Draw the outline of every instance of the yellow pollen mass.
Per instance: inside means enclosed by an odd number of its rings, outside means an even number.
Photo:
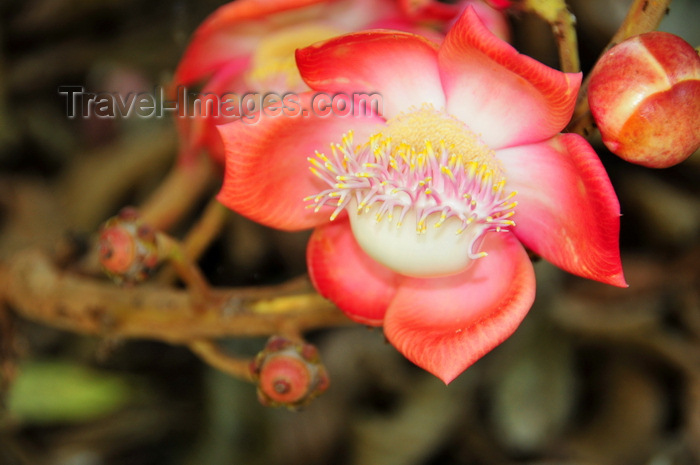
[[[401,149],[402,154],[407,152],[416,154],[413,158],[424,164],[425,158],[436,158],[442,149],[450,152],[449,165],[466,166],[471,170],[485,169],[498,178],[503,177],[503,171],[495,155],[494,151],[481,141],[477,134],[470,130],[461,120],[457,119],[443,111],[437,110],[431,105],[426,104],[417,109],[402,113],[387,121],[387,127],[382,133],[375,135],[379,139],[386,139],[399,142],[401,147],[407,147],[411,150]]]

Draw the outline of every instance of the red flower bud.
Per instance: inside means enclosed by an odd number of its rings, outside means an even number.
[[[329,385],[327,373],[321,362],[316,348],[309,344],[293,342],[278,336],[273,336],[268,342],[264,350],[258,354],[252,364],[251,369],[258,387],[258,398],[263,405],[276,407],[283,406],[294,409],[307,405],[313,399],[325,391]]]
[[[114,279],[121,282],[139,282],[145,280],[159,263],[155,232],[151,228],[140,221],[137,212],[133,209],[125,208],[118,215],[107,220],[102,226],[99,233],[99,246],[98,253],[100,262],[105,272]]]
[[[614,153],[627,161],[654,168],[664,168],[680,163],[700,147],[700,58],[692,46],[673,34],[655,31],[633,37],[617,45],[604,54],[593,70],[589,87],[589,104],[606,146]]]

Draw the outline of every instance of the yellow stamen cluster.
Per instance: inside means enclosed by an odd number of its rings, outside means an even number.
[[[457,218],[462,223],[455,233],[460,234],[469,228],[476,240],[486,232],[507,230],[516,225],[511,219],[517,202],[513,201],[516,192],[505,192],[506,181],[499,163],[490,149],[481,143],[476,135],[469,131],[463,123],[426,105],[417,111],[399,116],[388,122],[386,131],[373,135],[364,146],[353,146],[352,132],[343,137],[342,143],[332,145],[330,157],[318,152],[309,159],[313,173],[331,187],[308,199],[317,212],[325,205],[335,207],[330,220],[352,205],[359,215],[373,210],[377,221],[396,219],[396,226],[400,227],[409,211],[415,212],[417,234],[425,233],[430,220],[434,228],[439,228],[450,218]]]

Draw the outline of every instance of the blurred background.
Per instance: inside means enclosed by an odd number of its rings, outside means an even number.
[[[254,387],[208,367],[184,348],[153,341],[107,341],[38,325],[0,309],[0,371],[3,375],[0,420],[0,465],[412,465],[470,464],[477,465],[690,465],[700,463],[700,157],[697,153],[678,167],[655,171],[628,164],[608,153],[595,135],[591,141],[608,169],[622,206],[622,253],[629,289],[618,289],[571,276],[543,262],[537,262],[538,297],[532,310],[517,333],[448,386],[402,359],[378,331],[359,327],[318,331],[307,336],[319,348],[331,378],[331,389],[301,412],[265,408],[257,402]],[[67,119],[65,97],[58,94],[58,86],[77,85],[93,91],[148,92],[168,82],[194,28],[223,1],[165,0],[0,0],[0,263],[25,247],[53,251],[65,237],[86,238],[124,205],[138,205],[164,178],[177,153],[177,136],[171,118]],[[276,283],[303,274],[306,234],[275,233],[230,214],[224,232],[200,261],[213,285],[232,286]],[[630,1],[577,0],[569,3],[577,17],[583,69],[588,70],[622,19]],[[556,67],[556,52],[549,27],[538,19],[523,15],[512,18],[516,48]],[[700,1],[675,0],[662,28],[700,46]],[[223,341],[227,350],[254,355],[266,341],[254,339]],[[174,230],[183,233],[201,208]],[[12,383],[8,376],[16,360],[19,370]]]

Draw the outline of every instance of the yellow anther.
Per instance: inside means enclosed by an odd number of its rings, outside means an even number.
[[[451,170],[446,166],[441,166],[440,169],[441,173],[447,175],[453,182],[455,178]]]

